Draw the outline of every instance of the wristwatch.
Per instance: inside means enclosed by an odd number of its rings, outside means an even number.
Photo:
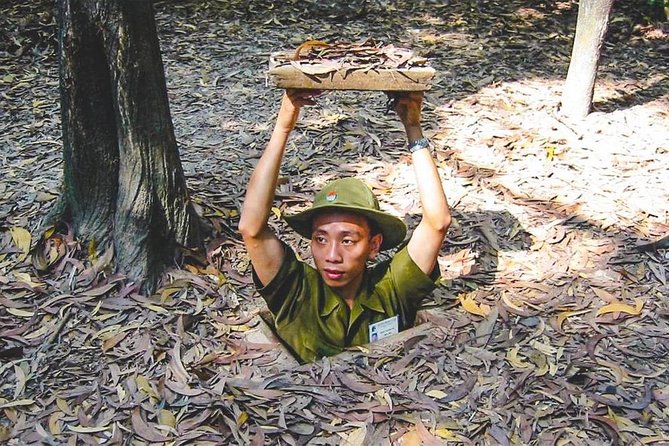
[[[409,144],[409,151],[412,153],[422,149],[429,148],[430,144],[429,140],[425,137],[423,137]]]

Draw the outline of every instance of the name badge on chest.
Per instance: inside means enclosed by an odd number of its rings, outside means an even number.
[[[398,317],[397,315],[390,318],[369,325],[369,342],[373,342],[398,333]]]

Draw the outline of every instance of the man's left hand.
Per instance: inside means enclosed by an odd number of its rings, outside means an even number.
[[[423,94],[422,90],[417,92],[387,93],[394,101],[394,111],[397,113],[405,128],[420,126],[421,111],[423,99]]]

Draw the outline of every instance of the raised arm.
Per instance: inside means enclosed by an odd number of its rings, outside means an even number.
[[[429,148],[425,147],[414,151],[411,155],[422,209],[422,219],[414,231],[407,245],[409,255],[416,264],[428,275],[435,266],[440,249],[451,221],[451,216],[448,204],[437,169]],[[410,149],[418,141],[421,148],[420,141],[423,137],[420,121],[423,96],[421,91],[398,95],[395,111],[399,116],[405,128]]]
[[[287,90],[282,99],[280,108],[272,135],[263,153],[250,178],[240,217],[239,228],[252,264],[257,275],[263,285],[268,284],[274,277],[278,271],[284,258],[284,252],[283,245],[268,224],[275,193],[278,177],[288,138],[296,123],[302,105],[312,105],[314,93],[292,90]]]

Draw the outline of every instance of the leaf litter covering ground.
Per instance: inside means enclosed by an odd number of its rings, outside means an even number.
[[[110,272],[111,253],[76,240],[68,227],[60,227],[41,240],[40,224],[56,198],[62,170],[53,20],[50,2],[5,5],[1,20],[0,163],[0,439],[10,444],[542,444],[668,444],[669,418],[667,251],[635,252],[633,246],[668,234],[669,99],[668,95],[669,41],[662,27],[639,25],[638,4],[616,5],[608,35],[595,100],[596,111],[582,123],[567,122],[556,113],[561,83],[567,68],[576,7],[568,2],[536,3],[355,2],[343,6],[328,2],[205,2],[160,2],[156,7],[173,117],[188,182],[199,211],[214,227],[205,255],[192,255],[184,267],[171,269],[156,296],[141,296],[133,284]],[[456,218],[439,260],[446,282],[425,305],[436,308],[430,323],[405,340],[298,367],[282,368],[272,345],[250,342],[246,335],[257,329],[259,301],[254,295],[247,261],[235,229],[244,186],[271,130],[281,92],[266,87],[264,75],[271,51],[295,48],[306,39],[360,41],[369,37],[415,50],[429,59],[440,75],[425,104],[425,128],[435,145],[440,171]],[[358,175],[373,185],[385,208],[415,225],[419,208],[398,119],[384,114],[384,95],[351,92],[325,94],[317,107],[304,111],[285,160],[275,214],[301,207],[321,184],[335,175]],[[307,257],[307,247],[274,218],[271,223]]]

